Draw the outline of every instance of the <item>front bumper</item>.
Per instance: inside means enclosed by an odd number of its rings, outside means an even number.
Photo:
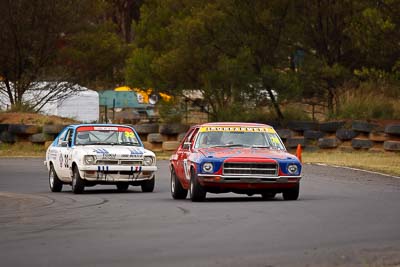
[[[157,171],[157,166],[130,166],[110,165],[84,165],[79,168],[79,169],[83,171],[110,171],[124,171],[137,172],[146,171],[153,172]]]
[[[288,188],[296,186],[300,181],[302,177],[300,176],[274,176],[270,177],[264,176],[237,176],[206,174],[198,174],[198,178],[200,183],[204,186],[214,186],[232,188]]]
[[[79,170],[82,178],[85,180],[97,182],[130,182],[150,180],[150,179],[154,178],[155,173],[157,170],[157,166],[127,166],[91,165],[84,165],[79,168]]]

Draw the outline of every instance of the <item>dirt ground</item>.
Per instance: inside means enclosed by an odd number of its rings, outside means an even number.
[[[37,125],[54,124],[69,124],[76,123],[76,121],[72,119],[59,117],[57,116],[50,116],[41,114],[31,113],[13,113],[3,112],[5,113],[0,113],[0,124],[33,124]]]

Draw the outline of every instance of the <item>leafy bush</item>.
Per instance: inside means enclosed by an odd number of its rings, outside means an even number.
[[[303,110],[304,109],[295,105],[287,105],[282,111],[284,118],[285,121],[292,121],[296,120],[303,121],[311,121],[312,119],[308,113]]]
[[[274,121],[278,121],[278,117],[273,108],[268,109],[248,107],[244,107],[240,105],[236,104],[228,107],[223,110],[219,111],[216,115],[215,121],[250,122],[257,122],[262,123]],[[304,111],[299,107],[291,105],[286,106],[282,110],[284,117],[284,121],[281,121],[281,123],[292,120],[302,120],[308,121],[312,118]]]
[[[179,105],[176,101],[168,101],[168,102],[161,100],[157,105],[160,118],[160,121],[164,123],[173,123],[173,122],[177,123],[181,122],[181,121],[183,117],[183,112]]]
[[[240,104],[232,104],[230,106],[218,111],[214,114],[212,114],[212,121],[218,121],[241,122],[263,122],[268,120],[271,118],[271,114],[265,111],[260,108],[251,108],[244,106]]]
[[[27,103],[23,103],[19,104],[16,104],[12,106],[11,107],[7,112],[34,112],[34,108],[32,108],[32,106]]]
[[[397,119],[400,112],[398,100],[391,98],[381,94],[377,94],[377,92],[365,92],[365,90],[360,90],[353,93],[348,93],[340,97],[340,105],[338,111],[337,118],[356,119],[393,119],[397,117]]]

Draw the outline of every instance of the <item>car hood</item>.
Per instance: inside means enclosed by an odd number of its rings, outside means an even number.
[[[218,147],[213,148],[202,148],[197,150],[206,157],[225,158],[259,158],[284,159],[297,159],[297,157],[285,151],[280,150],[276,150],[265,148],[254,148],[232,147],[224,148]]]
[[[155,155],[152,152],[142,147],[126,146],[120,146],[106,145],[102,146],[96,145],[89,145],[85,146],[77,146],[76,149],[77,150],[84,154],[91,155],[97,155],[98,157],[105,156],[105,155],[109,156],[111,155],[119,158],[120,157],[141,157],[145,155]]]

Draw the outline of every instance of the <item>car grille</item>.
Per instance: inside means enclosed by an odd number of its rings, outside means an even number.
[[[278,171],[277,164],[275,163],[249,163],[229,162],[225,162],[223,168],[223,174],[229,176],[276,176],[278,175]]]
[[[142,161],[140,160],[97,160],[96,163],[98,165],[119,165],[136,166],[140,166],[142,165]]]

